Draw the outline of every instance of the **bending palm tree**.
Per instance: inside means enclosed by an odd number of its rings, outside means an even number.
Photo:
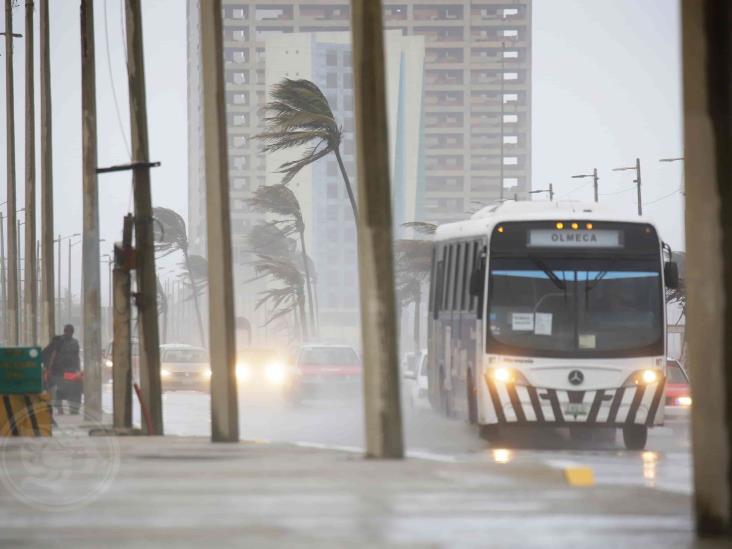
[[[264,141],[263,152],[272,152],[311,144],[298,160],[286,162],[279,167],[278,172],[284,174],[283,184],[288,184],[302,168],[332,153],[336,156],[356,222],[358,217],[354,194],[340,154],[341,128],[337,123],[326,98],[317,85],[307,80],[292,80],[287,78],[272,87],[271,94],[273,100],[264,107],[270,115],[265,118],[266,132],[255,136]]]
[[[184,256],[184,266],[187,273],[192,291],[200,338],[202,346],[207,347],[199,303],[197,286],[192,269],[191,258],[189,254],[189,245],[185,221],[177,212],[167,208],[155,207],[153,211],[153,217],[156,222],[154,226],[155,230],[155,245],[156,251],[163,252],[161,258],[180,249]]]
[[[299,319],[302,331],[303,341],[307,338],[306,320],[304,302],[304,284],[303,277],[298,268],[290,261],[286,259],[260,255],[254,265],[257,276],[252,280],[256,280],[268,276],[281,283],[282,287],[270,288],[260,293],[262,296],[254,308],[258,308],[269,301],[273,304],[272,314],[265,323],[266,325],[283,316],[295,312],[299,313]]]
[[[305,226],[300,205],[294,193],[283,183],[269,186],[261,186],[253,192],[252,197],[247,201],[253,206],[267,213],[286,217],[287,219],[274,220],[274,224],[280,226],[285,237],[296,231],[299,235],[301,247],[302,260],[307,292],[310,315],[311,332],[315,333],[316,327],[315,308],[313,294],[313,280],[311,276],[305,241]]]

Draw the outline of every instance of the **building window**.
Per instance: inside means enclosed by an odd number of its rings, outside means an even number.
[[[518,178],[512,177],[504,177],[503,180],[503,185],[504,189],[510,189],[514,188],[518,186]]]
[[[233,76],[234,83],[239,85],[248,83],[248,73],[246,72],[236,72]]]
[[[517,102],[518,100],[518,94],[512,93],[508,93],[510,94],[503,94],[503,100],[504,104],[508,103]]]
[[[336,73],[328,73],[326,79],[326,84],[328,88],[337,88],[338,84],[338,74]]]
[[[232,11],[232,18],[235,19],[244,19],[246,18],[245,11],[244,9],[240,8],[234,8]]]
[[[233,52],[233,58],[234,62],[239,63],[246,63],[248,60],[248,53],[244,50],[238,50]]]
[[[244,93],[237,93],[233,95],[233,103],[239,105],[246,105],[248,102],[248,95]]]
[[[514,114],[506,114],[503,116],[503,120],[504,124],[511,124],[518,123],[518,115]]]
[[[507,29],[502,32],[504,37],[509,38],[518,38],[518,30],[514,29]]]
[[[518,73],[514,72],[504,72],[503,74],[504,80],[509,81],[518,80]]]
[[[506,19],[512,17],[517,16],[519,12],[519,10],[515,8],[506,8],[502,10],[502,15],[504,19]]]
[[[327,65],[330,66],[337,66],[338,62],[337,60],[338,60],[337,52],[333,51],[329,51],[328,53],[327,51]]]
[[[239,30],[234,30],[232,34],[233,40],[236,41],[242,42],[247,41],[247,34],[246,30],[241,29]]]
[[[519,56],[519,52],[516,50],[505,50],[503,53],[503,57],[506,59],[517,59]]]
[[[513,166],[518,165],[518,158],[516,157],[504,157],[503,160],[503,164],[507,166]]]
[[[514,135],[507,135],[503,137],[503,143],[505,144],[509,144],[514,145],[518,144],[518,136]]]

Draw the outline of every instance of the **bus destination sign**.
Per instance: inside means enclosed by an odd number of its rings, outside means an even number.
[[[619,248],[623,246],[620,230],[572,230],[534,229],[529,231],[528,247],[559,248]]]

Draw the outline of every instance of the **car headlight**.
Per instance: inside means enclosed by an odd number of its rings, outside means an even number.
[[[165,369],[161,369],[160,372],[161,378],[166,378],[170,377],[171,373],[169,370]]]
[[[647,369],[634,372],[626,381],[623,386],[627,387],[641,385],[647,385],[661,381],[662,377],[660,370],[652,369]]]
[[[246,363],[241,363],[236,365],[236,374],[237,380],[243,382],[248,381],[251,377],[251,373],[252,375],[251,369]]]
[[[106,359],[104,362],[105,366],[110,368],[113,367],[113,363],[110,359]]]
[[[512,368],[504,366],[498,366],[488,370],[487,374],[494,382],[506,384],[511,384],[528,385],[528,382],[522,373]]]
[[[283,364],[277,363],[273,363],[266,366],[265,373],[266,378],[271,384],[278,385],[283,384],[286,380],[287,376],[287,372]]]
[[[207,380],[211,378],[212,374],[212,372],[210,368],[203,371],[202,376]]]
[[[676,404],[679,406],[686,407],[690,407],[692,404],[692,398],[689,396],[681,396],[676,399]]]

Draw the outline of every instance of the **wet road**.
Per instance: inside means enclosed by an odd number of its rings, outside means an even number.
[[[428,411],[416,412],[406,408],[404,422],[407,447],[411,456],[434,460],[467,462],[496,461],[539,462],[558,468],[575,465],[592,467],[597,484],[645,486],[678,493],[691,494],[691,468],[688,420],[682,416],[664,427],[651,429],[645,452],[625,451],[619,435],[615,444],[598,445],[590,443],[582,445],[569,441],[566,433],[559,431],[524,433],[509,440],[503,448],[492,448],[478,436],[474,429],[458,420],[447,420]],[[240,395],[240,429],[243,439],[295,443],[310,446],[336,448],[360,453],[363,443],[363,418],[360,398],[310,400],[295,408],[275,398],[255,400],[247,395]],[[210,433],[210,400],[207,394],[190,391],[176,391],[163,394],[165,432],[169,435],[209,437]],[[108,388],[104,394],[105,408],[111,408],[111,395]]]

